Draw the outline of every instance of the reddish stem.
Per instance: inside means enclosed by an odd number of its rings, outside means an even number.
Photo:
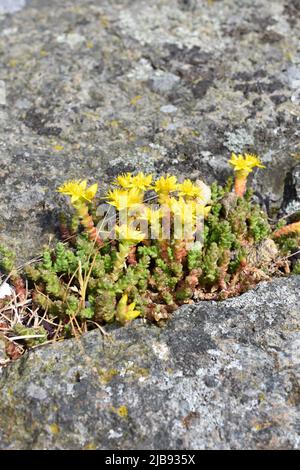
[[[234,186],[235,194],[239,197],[243,197],[244,193],[245,194],[247,183],[247,176],[240,176],[236,175]]]
[[[136,255],[136,251],[137,247],[136,246],[132,246],[130,249],[130,251],[127,258],[127,263],[130,265],[135,265],[137,264]]]
[[[275,231],[273,235],[277,238],[282,236],[284,235],[288,235],[294,233],[299,233],[300,235],[300,221],[282,227],[276,231]]]

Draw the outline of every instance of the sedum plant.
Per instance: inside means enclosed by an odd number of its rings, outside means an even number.
[[[252,199],[251,189],[247,189],[247,178],[255,167],[263,168],[259,158],[253,155],[232,155],[229,163],[233,166],[234,174],[223,187],[215,183],[210,187],[203,182],[186,179],[179,183],[175,175],[165,175],[155,180],[153,175],[128,173],[118,176],[107,193],[102,196],[106,211],[99,204],[96,196],[98,189],[97,183],[89,187],[86,180],[68,181],[57,189],[60,193],[67,196],[73,208],[73,216],[68,220],[64,213],[61,219],[62,240],[53,248],[46,247],[40,262],[25,268],[33,303],[44,315],[43,325],[48,332],[48,339],[75,335],[104,324],[116,321],[123,325],[140,316],[160,324],[167,320],[175,309],[182,304],[201,299],[223,299],[237,295],[256,285],[260,280],[269,280],[272,276],[287,274],[293,269],[293,253],[299,251],[300,239],[299,221],[289,225],[271,226],[266,213]],[[13,271],[12,256],[2,248],[2,269]],[[300,273],[299,262],[295,261],[294,272]]]

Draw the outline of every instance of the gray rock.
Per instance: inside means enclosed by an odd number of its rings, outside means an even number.
[[[0,14],[3,13],[14,13],[20,10],[25,6],[26,2],[26,0],[0,0]]]
[[[295,0],[264,1],[226,0],[212,2],[143,0],[104,1],[99,2],[44,0],[0,0],[0,154],[1,164],[0,241],[17,249],[19,261],[35,256],[56,230],[57,212],[66,202],[54,191],[64,180],[85,177],[99,180],[103,189],[119,173],[126,171],[172,172],[181,176],[224,181],[231,172],[227,162],[231,151],[259,153],[268,168],[254,174],[253,185],[266,207],[273,210],[281,205],[289,213],[299,206],[299,69],[300,15]],[[299,448],[299,342],[299,277],[267,283],[238,298],[217,304],[208,302],[181,308],[164,330],[138,321],[125,328],[111,328],[111,340],[103,339],[98,332],[89,333],[80,341],[71,340],[33,351],[0,373],[0,448],[108,448],[112,449],[163,448]],[[0,339],[0,361],[6,362],[3,343]]]
[[[290,86],[293,89],[299,89],[300,87],[300,67],[298,66],[293,65],[289,67],[287,71],[287,75]]]
[[[254,174],[253,184],[263,203],[272,211],[281,205],[286,174],[297,164],[299,156],[299,106],[298,102],[300,18],[296,0],[278,0],[272,3],[261,0],[184,1],[136,0],[89,2],[82,0],[63,2],[59,0],[30,0],[22,10],[0,16],[0,153],[1,165],[0,240],[17,250],[20,262],[36,255],[56,229],[56,216],[52,213],[64,204],[64,199],[55,194],[55,188],[66,179],[87,177],[91,181],[98,180],[102,189],[120,172],[133,171],[171,172],[181,176],[223,181],[232,172],[227,163],[231,150],[257,152],[267,164],[267,168]],[[15,10],[26,3],[20,0],[0,0],[2,11]],[[161,112],[161,106],[176,106],[176,113]]]
[[[294,168],[292,173],[293,181],[294,186],[296,195],[296,199],[300,201],[300,164]]]
[[[249,135],[250,134],[246,130],[242,128],[243,129],[237,129],[236,132],[225,132],[226,140],[224,141],[224,145],[230,152],[243,153],[245,146],[252,146],[254,145],[254,141],[253,136]]]
[[[286,178],[284,190],[284,195],[282,207],[282,213],[285,215],[290,215],[300,212],[300,164],[298,164],[288,173]]]
[[[150,81],[152,90],[157,93],[164,94],[171,91],[175,86],[179,83],[180,79],[179,77],[171,73],[166,73],[161,71],[157,71],[156,73]]]
[[[162,329],[137,321],[123,328],[110,327],[110,338],[103,338],[98,331],[89,332],[80,340],[68,340],[28,352],[22,359],[2,370],[0,377],[0,449],[185,449],[299,449],[300,361],[300,277],[291,277],[265,283],[239,297],[222,302],[205,302],[183,307],[175,313],[173,319]]]
[[[177,111],[177,107],[176,107],[172,105],[165,105],[160,108],[160,111],[167,114],[171,114],[176,112]]]
[[[6,104],[6,91],[5,82],[1,80],[0,81],[0,105],[5,106]]]

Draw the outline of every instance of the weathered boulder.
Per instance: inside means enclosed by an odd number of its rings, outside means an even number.
[[[134,170],[152,171],[158,173],[169,171],[181,176],[223,180],[231,173],[226,161],[231,151],[250,151],[259,153],[268,168],[255,174],[254,184],[262,203],[269,209],[280,205],[286,176],[299,161],[299,113],[300,91],[299,41],[300,21],[298,0],[214,0],[210,1],[160,0],[103,0],[99,1],[73,0],[69,2],[57,0],[0,0],[0,177],[1,191],[0,214],[0,238],[7,244],[17,249],[20,259],[35,256],[43,243],[47,243],[55,227],[56,216],[52,209],[59,207],[62,199],[53,191],[65,179],[83,177],[101,181],[103,188],[119,172]]]
[[[123,328],[112,327],[109,331],[111,337],[104,337],[97,330],[87,334],[80,340],[67,340],[29,352],[24,357],[3,370],[0,376],[0,449],[7,449],[230,449],[299,449],[300,370],[300,278],[296,276],[265,283],[237,298],[221,302],[205,302],[183,307],[176,312],[172,320],[162,329],[137,321]]]
[[[20,260],[35,256],[53,234],[56,224],[56,210],[66,201],[53,191],[65,179],[85,177],[101,181],[103,189],[119,172],[141,170],[158,174],[167,171],[183,177],[225,180],[230,171],[226,161],[231,151],[259,153],[268,168],[255,174],[253,181],[257,197],[270,212],[281,204],[284,215],[299,210],[299,130],[300,76],[299,47],[300,13],[298,0],[215,0],[202,2],[181,0],[103,0],[99,2],[80,0],[0,0],[0,186],[0,240],[16,249]],[[238,298],[219,303],[205,302],[181,308],[163,330],[137,321],[124,328],[110,328],[110,338],[103,338],[99,332],[89,333],[79,341],[71,340],[34,350],[0,373],[0,449],[58,448],[160,449],[167,448],[300,448],[299,429],[300,386],[299,379],[299,276],[264,284]]]

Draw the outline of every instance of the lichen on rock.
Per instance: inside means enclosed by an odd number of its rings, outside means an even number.
[[[84,449],[92,442],[96,449],[228,449],[299,449],[298,427],[299,385],[299,363],[300,278],[296,276],[261,284],[258,288],[239,297],[221,302],[208,302],[183,307],[176,312],[166,328],[160,329],[137,321],[133,325],[118,329],[111,327],[109,340],[97,331],[88,333],[79,340],[74,339],[51,345],[28,353],[16,363],[0,372],[0,449]]]

